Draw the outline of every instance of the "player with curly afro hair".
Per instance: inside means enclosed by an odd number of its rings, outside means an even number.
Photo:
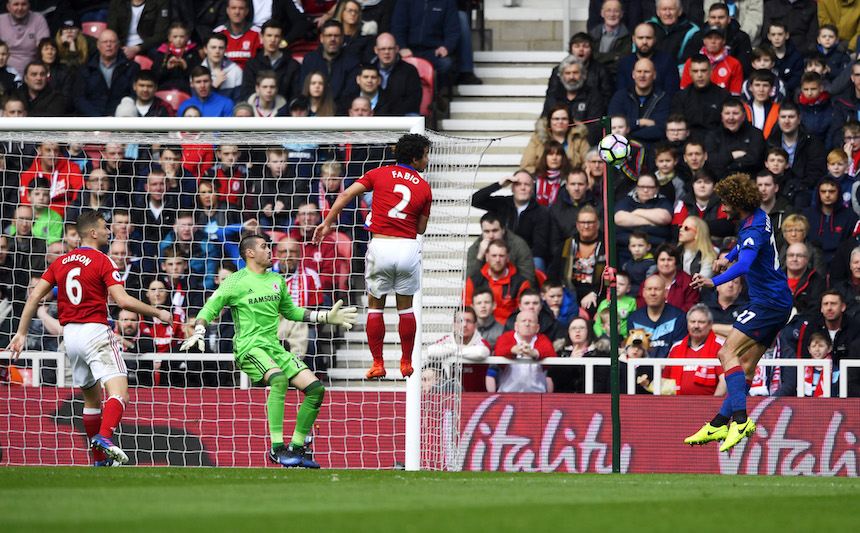
[[[727,177],[715,186],[715,194],[722,201],[723,205],[731,208],[727,213],[730,219],[735,220],[745,218],[754,212],[762,203],[762,196],[755,182],[748,174],[742,173],[737,173]]]
[[[687,444],[700,445],[715,441],[723,441],[719,451],[726,451],[756,432],[755,423],[747,417],[746,398],[758,361],[772,344],[788,320],[793,302],[785,273],[780,268],[771,219],[760,206],[762,199],[756,185],[747,174],[739,173],[730,176],[716,186],[715,191],[730,219],[739,221],[737,245],[725,257],[713,261],[713,271],[720,274],[711,279],[696,273],[690,285],[697,290],[704,287],[712,288],[744,275],[749,287],[750,300],[738,316],[726,340],[717,354],[723,367],[727,393],[719,413],[700,430],[684,440]],[[722,272],[732,262],[731,266]]]

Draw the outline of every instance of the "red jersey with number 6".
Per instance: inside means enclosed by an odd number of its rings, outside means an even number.
[[[421,215],[429,216],[432,197],[430,186],[413,168],[402,165],[389,165],[369,171],[357,181],[374,193],[370,213],[365,222],[365,228],[372,233],[412,239],[416,239],[418,221]]]
[[[81,247],[54,260],[41,278],[58,287],[58,319],[62,326],[68,323],[99,323],[108,325],[108,287],[123,283],[114,261],[98,250]]]

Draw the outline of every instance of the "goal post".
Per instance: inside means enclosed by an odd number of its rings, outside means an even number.
[[[338,188],[327,190],[321,172],[334,172],[328,163],[340,163],[342,182],[348,183],[372,168],[393,163],[392,148],[403,133],[422,133],[431,139],[430,163],[423,176],[430,183],[434,198],[428,227],[422,241],[422,287],[414,302],[418,330],[413,358],[416,374],[404,380],[396,369],[400,348],[392,296],[386,308],[385,356],[389,377],[379,382],[363,378],[371,359],[364,335],[363,255],[367,242],[362,219],[366,204],[357,204],[351,221],[337,226],[338,237],[298,261],[315,289],[295,280],[297,303],[322,307],[341,297],[360,307],[359,331],[322,327],[297,332],[286,325],[278,335],[289,347],[305,346],[302,352],[330,391],[313,431],[315,457],[323,466],[368,468],[447,469],[456,464],[459,412],[459,390],[422,390],[422,372],[430,370],[439,381],[460,383],[461,363],[422,361],[422,348],[451,332],[455,310],[460,309],[470,228],[470,200],[481,159],[492,140],[455,138],[424,130],[424,117],[192,118],[32,118],[4,118],[0,123],[0,143],[5,149],[6,177],[2,184],[2,229],[15,228],[19,205],[31,203],[27,194],[36,176],[50,182],[51,206],[32,215],[32,225],[49,236],[59,213],[64,224],[80,198],[96,198],[102,209],[129,213],[128,229],[138,232],[122,239],[127,252],[133,248],[141,254],[123,263],[123,275],[137,276],[134,295],[174,310],[174,318],[188,321],[217,286],[225,262],[236,261],[236,244],[244,231],[262,231],[271,238],[273,251],[281,239],[301,239],[302,202],[311,201],[324,213]],[[180,323],[172,334],[145,319],[137,322],[137,336],[153,339],[154,353],[123,355],[136,369],[131,399],[140,398],[141,404],[129,410],[118,432],[120,445],[131,450],[139,464],[209,464],[229,466],[262,466],[269,435],[265,430],[265,390],[245,389],[224,348],[233,340],[223,318],[207,332],[207,352],[184,357],[175,350],[183,335]],[[68,388],[71,380],[55,376],[63,368],[61,339],[49,317],[40,322],[19,367],[37,387],[0,384],[10,392],[0,403],[0,436],[6,464],[86,464],[86,451],[70,420],[83,404]],[[72,246],[64,225],[59,246],[46,241],[27,253],[12,242],[14,271],[11,283],[0,292],[14,310],[0,317],[0,344],[13,332],[27,293],[27,279],[40,276],[52,253]],[[39,167],[41,143],[59,143],[62,159],[79,170],[82,188],[63,192],[62,171]],[[162,204],[152,205],[148,176],[167,163],[164,154],[175,148],[180,152],[180,177],[167,173]],[[106,193],[87,181],[95,167],[105,169],[112,188]],[[34,428],[52,428],[70,435],[25,440],[23,436]],[[176,215],[191,213],[195,235],[186,242]],[[285,429],[291,428],[301,395],[289,393]],[[179,276],[164,259],[179,253],[187,263]],[[215,210],[197,192],[202,179],[219,205]],[[194,446],[168,435],[178,427],[196,440]],[[174,220],[152,223],[149,215],[172,211]],[[288,268],[289,251],[279,251],[275,268]],[[112,305],[112,323],[123,338],[118,309]],[[225,146],[238,147],[233,165],[220,148]],[[0,352],[0,365],[8,365],[8,353]],[[10,241],[26,238],[18,233],[4,236]],[[162,302],[156,293],[163,290],[170,297]],[[273,176],[279,162],[284,173]],[[42,235],[25,237],[35,243]]]

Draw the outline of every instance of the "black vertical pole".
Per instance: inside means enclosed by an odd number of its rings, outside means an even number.
[[[611,366],[610,367],[611,399],[612,431],[612,473],[621,473],[621,432],[620,409],[620,377],[618,355],[619,346],[618,333],[617,291],[614,282],[607,287],[610,297],[610,325],[609,329]],[[615,237],[614,212],[614,183],[617,171],[616,167],[606,164],[605,169],[605,181],[603,189],[605,212],[605,226],[604,230],[606,238],[607,266],[617,269],[617,253]],[[604,136],[610,132],[610,117],[603,117],[600,122]]]

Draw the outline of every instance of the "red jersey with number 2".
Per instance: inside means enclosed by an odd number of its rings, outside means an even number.
[[[108,286],[122,284],[122,280],[115,264],[109,257],[97,250],[90,248],[79,248],[55,260],[41,278],[58,287],[58,319],[62,326],[68,323],[95,323],[108,324]]]
[[[371,211],[365,222],[365,228],[372,233],[396,237],[416,239],[418,220],[421,215],[429,216],[432,197],[430,186],[419,174],[416,170],[404,165],[390,165],[371,170],[357,181],[373,192]]]

